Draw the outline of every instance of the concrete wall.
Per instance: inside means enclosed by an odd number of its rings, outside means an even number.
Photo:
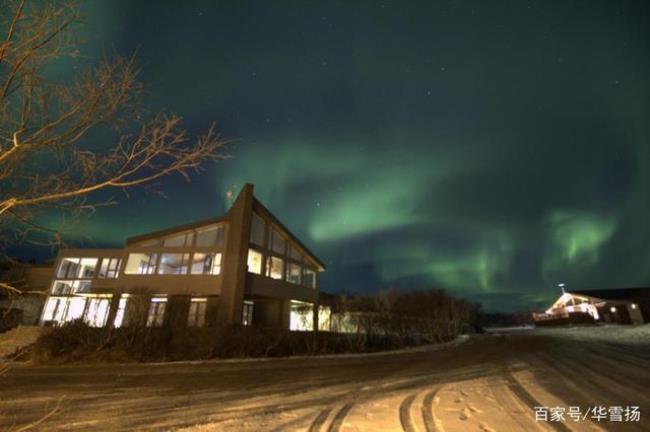
[[[280,280],[273,279],[263,276],[249,273],[247,276],[247,281],[246,294],[253,296],[263,296],[277,299],[294,300],[311,303],[316,303],[318,299],[318,290],[309,288],[303,286]]]

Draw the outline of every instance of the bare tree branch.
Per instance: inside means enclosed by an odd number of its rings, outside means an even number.
[[[187,181],[202,168],[205,162],[225,160],[227,142],[220,137],[213,125],[203,134],[192,140],[183,127],[181,116],[162,112],[146,117],[139,107],[143,86],[137,79],[138,71],[135,56],[105,58],[62,83],[48,80],[43,69],[54,59],[68,58],[68,63],[76,67],[79,56],[73,30],[80,17],[76,1],[57,1],[27,2],[23,0],[6,0],[0,18],[0,28],[8,28],[0,45],[0,256],[10,243],[28,241],[50,245],[60,244],[63,227],[44,222],[54,211],[66,216],[61,219],[74,221],[101,206],[115,203],[100,196],[102,191],[119,190],[128,195],[129,190],[136,187],[153,188],[160,179],[170,175],[179,175]]]

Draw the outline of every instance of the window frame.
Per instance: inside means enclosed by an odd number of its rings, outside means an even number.
[[[207,297],[192,297],[189,305],[187,325],[189,327],[205,327],[207,308]]]
[[[160,254],[160,258],[156,274],[159,275],[187,275],[189,272],[191,264],[191,254],[188,252],[164,252]],[[180,256],[180,265],[175,268],[182,270],[184,267],[184,271],[176,272],[165,273],[161,272],[163,269],[163,260],[166,255],[169,256]]]
[[[167,307],[167,297],[151,297],[150,303],[147,315],[146,327],[161,327],[164,325],[164,321]]]
[[[282,257],[274,255],[268,255],[266,261],[265,272],[265,276],[271,279],[286,281],[285,275],[286,263],[286,259]],[[281,267],[279,271],[279,277],[273,277],[272,275],[273,261],[275,260],[280,261]]]

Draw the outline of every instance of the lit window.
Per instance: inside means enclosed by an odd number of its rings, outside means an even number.
[[[309,288],[316,288],[316,275],[314,271],[309,269],[305,269],[304,276],[304,285]]]
[[[67,258],[62,258],[57,271],[57,278],[76,278],[78,274],[79,270],[79,264],[80,258],[69,258],[65,257]]]
[[[292,283],[299,284],[301,283],[301,266],[298,265],[294,263],[289,262],[287,265],[287,280]]]
[[[248,249],[248,255],[247,262],[248,272],[258,274],[262,274],[262,254],[252,249]]]
[[[169,254],[165,253],[161,255],[160,264],[158,268],[158,274],[175,274],[180,275],[187,274],[189,263],[189,253],[183,254]]]
[[[104,298],[90,298],[86,309],[85,320],[89,326],[98,327],[104,327],[107,319],[110,305],[110,299]]]
[[[273,230],[272,243],[272,249],[273,251],[281,254],[285,254],[285,250],[286,242],[285,240],[280,234],[277,230]]]
[[[159,327],[163,325],[163,321],[167,299],[163,297],[155,297],[151,299],[151,301],[146,325],[149,327]]]
[[[64,313],[63,320],[65,322],[70,322],[82,318],[84,311],[86,303],[86,298],[82,297],[69,297],[67,300],[67,308]]]
[[[194,253],[193,258],[191,270],[191,274],[196,275],[216,275],[220,274],[221,269],[221,265],[222,253]]]
[[[243,303],[242,318],[242,324],[245,326],[251,326],[253,322],[254,306],[254,302],[250,301],[244,301]]]
[[[163,245],[166,247],[191,247],[193,240],[193,233],[189,233],[177,235],[173,237],[170,237],[164,240]]]
[[[292,301],[290,308],[290,330],[295,331],[309,331],[313,330],[313,304],[307,303]]]
[[[119,269],[121,262],[121,258],[103,258],[100,267],[97,277],[100,278],[117,278],[119,274]]]
[[[76,293],[80,293],[89,292],[90,290],[91,281],[87,280],[55,280],[53,283],[52,294],[59,295],[68,295]]]
[[[52,294],[59,295],[67,295],[72,293],[72,287],[73,281],[65,280],[55,280],[53,283]]]
[[[224,231],[223,226],[218,226],[198,231],[196,241],[196,246],[200,247],[204,247],[219,246],[223,244]]]
[[[266,272],[266,276],[271,278],[280,280],[283,279],[283,269],[284,261],[280,258],[271,256],[267,258]]]
[[[128,300],[128,294],[122,294],[119,300],[116,314],[114,322],[114,327],[120,327],[124,324],[126,324],[124,319]]]
[[[256,245],[260,246],[264,246],[265,240],[265,235],[266,225],[262,218],[255,214],[254,213],[251,225],[250,242]]]
[[[66,258],[61,259],[57,273],[57,278],[66,278],[70,279],[79,278],[91,278],[95,277],[95,269],[99,258]]]
[[[137,274],[135,275],[151,274],[155,273],[158,256],[158,253],[130,253],[124,271],[125,274]]]
[[[193,327],[203,327],[205,323],[205,317],[207,302],[207,298],[192,298],[190,304],[189,312],[188,317],[188,326]]]
[[[67,302],[67,298],[49,297],[44,307],[42,318],[42,324],[51,323],[57,323],[62,321],[63,315]]]
[[[81,278],[91,278],[95,277],[95,270],[98,262],[98,258],[82,258],[80,261],[80,271],[78,277]]]

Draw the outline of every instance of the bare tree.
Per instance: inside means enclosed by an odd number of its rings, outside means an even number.
[[[59,245],[63,226],[51,226],[43,222],[43,215],[58,211],[67,220],[73,220],[100,205],[114,204],[115,200],[102,191],[127,191],[135,187],[155,188],[156,180],[177,173],[189,181],[191,173],[198,171],[204,161],[225,159],[224,142],[212,126],[195,140],[190,140],[177,115],[162,113],[145,115],[138,102],[144,88],[137,79],[138,71],[134,57],[107,58],[68,80],[55,82],[47,78],[47,66],[54,60],[79,57],[73,28],[80,18],[76,2],[47,0],[36,2],[21,0],[0,0],[0,31],[5,32],[0,41],[0,253],[12,242],[37,241],[50,245]],[[9,284],[4,283],[0,288],[17,290]]]

